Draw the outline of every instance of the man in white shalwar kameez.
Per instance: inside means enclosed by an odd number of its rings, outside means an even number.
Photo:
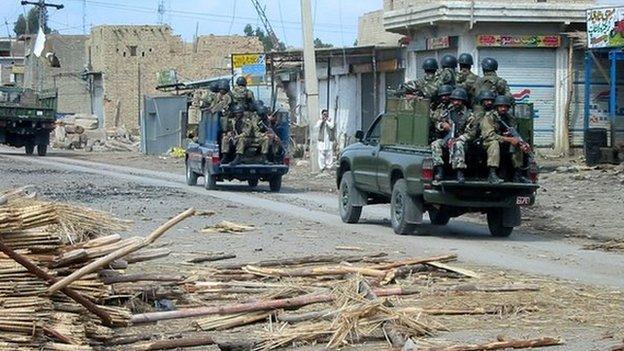
[[[329,117],[328,110],[323,109],[321,113],[321,119],[317,122],[316,127],[318,131],[317,143],[319,168],[321,172],[331,169],[333,162],[333,157],[334,131],[335,125],[333,120]]]

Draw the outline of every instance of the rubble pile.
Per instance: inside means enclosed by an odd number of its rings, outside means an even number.
[[[57,149],[83,149],[86,151],[138,151],[140,142],[139,137],[130,133],[124,126],[106,130],[98,125],[98,120],[96,115],[77,114],[75,115],[66,116],[58,121],[54,133],[53,143],[52,146]]]

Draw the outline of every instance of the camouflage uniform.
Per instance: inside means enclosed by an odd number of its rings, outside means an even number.
[[[224,131],[230,130],[231,125],[229,122],[229,110],[232,103],[232,98],[229,93],[221,94],[223,93],[218,93],[213,101],[211,107],[210,105],[210,110],[212,114],[217,114],[218,112],[221,116],[221,120],[220,120],[223,132]]]
[[[218,94],[211,91],[206,91],[202,96],[200,102],[200,107],[203,109],[209,109],[212,105],[214,101],[215,101]]]
[[[246,148],[251,144],[259,145],[261,149],[261,154],[265,155],[268,153],[269,145],[268,139],[261,131],[259,125],[259,117],[254,113],[246,111],[243,120],[242,130],[236,142],[236,154],[244,154]]]
[[[459,110],[454,109],[449,112],[448,116],[436,121],[436,129],[441,133],[447,133],[442,127],[441,123],[450,120],[454,121],[455,127],[455,135],[452,136],[455,140],[450,157],[451,165],[453,169],[463,169],[467,168],[465,160],[465,153],[466,143],[474,139],[476,132],[476,127],[473,116],[465,106]],[[434,141],[431,145],[434,166],[440,166],[444,165],[443,154],[443,149],[447,147],[443,137]]]
[[[424,77],[422,77],[415,81],[409,81],[405,83],[405,87],[406,87],[408,91],[412,91],[421,96],[426,98],[430,98],[434,97],[436,93],[438,88],[436,76],[436,73],[430,73],[426,72]]]
[[[268,149],[268,153],[269,153],[274,157],[278,157],[281,149],[281,141],[279,137],[275,132],[276,122],[272,122],[266,118],[259,118],[258,124],[261,132],[266,139]]]
[[[502,136],[506,132],[505,127],[499,121],[502,117],[508,125],[513,128],[517,128],[517,125],[515,117],[509,113],[504,116],[502,116],[495,110],[486,112],[480,123],[480,128],[484,141],[484,145],[487,151],[487,163],[488,167],[493,167],[498,168],[500,164],[500,155],[502,145],[512,146],[510,144],[506,143],[502,140]],[[515,169],[522,167],[523,163],[523,154],[519,147],[515,147],[512,154],[512,163]]]
[[[437,87],[438,87],[445,84],[448,85],[455,86],[456,82],[456,73],[455,69],[446,67],[447,68],[443,68],[440,70],[436,71],[436,81]]]
[[[487,90],[494,92],[496,96],[500,95],[504,95],[509,97],[513,99],[507,81],[497,75],[496,72],[491,71],[485,72],[483,77],[478,77],[474,85],[474,93],[473,98],[475,99],[479,96],[482,91]],[[472,105],[476,107],[480,105],[478,101],[474,100]]]
[[[231,90],[232,100],[233,104],[239,103],[244,106],[246,110],[250,110],[254,103],[254,97],[253,92],[244,86],[236,86]]]
[[[472,72],[469,68],[461,68],[457,74],[456,81],[457,87],[461,87],[465,89],[469,96],[471,102],[475,96],[475,86],[477,79],[478,81],[478,76]]]

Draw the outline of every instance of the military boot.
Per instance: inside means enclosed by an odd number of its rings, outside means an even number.
[[[464,173],[462,169],[458,169],[456,172],[456,177],[457,181],[461,184],[465,183],[465,177]]]
[[[523,175],[522,171],[518,169],[514,172],[513,182],[518,183],[531,183],[531,181]]]
[[[443,166],[440,166],[436,167],[434,179],[436,181],[442,181],[444,178],[444,173]]]
[[[505,182],[500,178],[499,178],[496,172],[497,170],[498,169],[494,167],[490,167],[489,171],[488,182],[492,184],[499,184]]]
[[[242,163],[242,158],[240,154],[236,154],[236,156],[233,161],[232,160],[229,164],[230,166],[234,166],[238,165]]]

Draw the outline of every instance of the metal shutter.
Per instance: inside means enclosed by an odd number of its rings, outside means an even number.
[[[498,75],[507,80],[515,99],[534,103],[536,118],[534,122],[534,142],[536,146],[552,146],[554,142],[554,133],[556,65],[555,49],[521,48],[481,48],[479,52],[479,58],[491,57],[496,59],[499,64]],[[478,73],[482,74],[481,68]]]

